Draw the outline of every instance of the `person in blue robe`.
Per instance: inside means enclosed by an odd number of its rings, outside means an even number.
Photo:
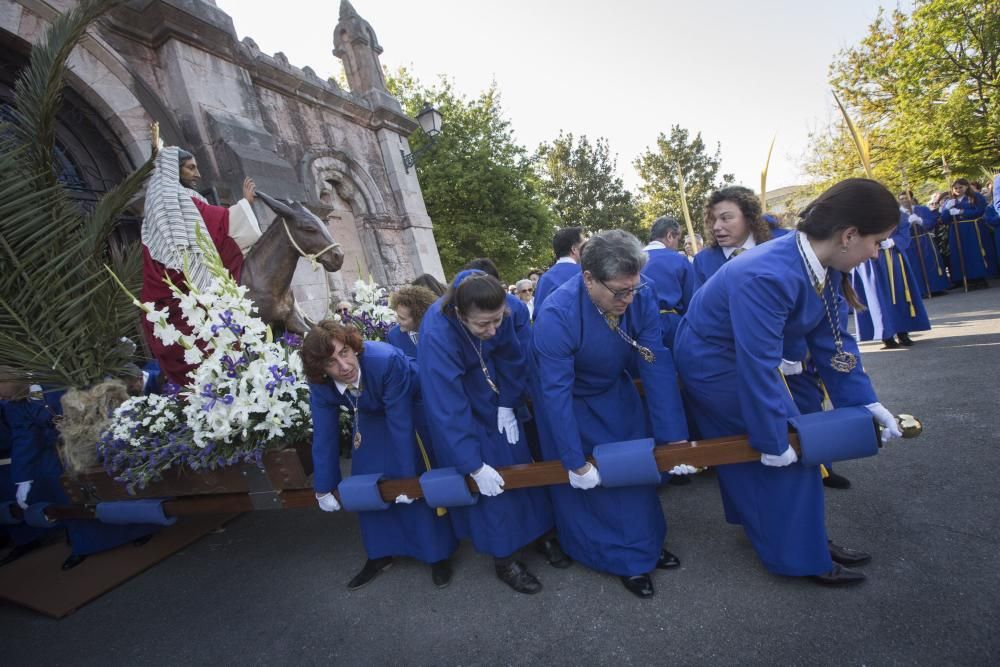
[[[792,230],[782,227],[778,217],[776,214],[768,212],[763,214],[762,218],[767,224],[770,230],[772,239],[781,237],[791,232]]]
[[[987,199],[987,207],[983,217],[985,223],[991,234],[994,253],[998,260],[994,267],[994,275],[1000,275],[1000,175],[996,175],[991,184]]]
[[[555,264],[546,271],[539,279],[535,290],[533,319],[537,318],[541,306],[551,293],[572,278],[576,277],[580,272],[579,266],[580,250],[584,242],[583,227],[565,227],[553,234],[552,245],[556,260]]]
[[[650,242],[644,249],[649,259],[640,272],[644,281],[650,284],[657,297],[663,344],[668,349],[673,347],[674,334],[682,316],[686,310],[694,291],[694,272],[688,259],[677,250],[681,235],[680,223],[674,218],[668,216],[657,219],[651,227]]]
[[[651,437],[662,443],[687,440],[687,428],[670,352],[663,346],[656,293],[642,284],[640,272],[646,258],[638,239],[622,230],[611,230],[590,238],[584,247],[581,262],[582,274],[553,293],[545,304],[533,335],[535,403],[540,422],[544,458],[560,460],[569,473],[570,484],[550,487],[560,542],[571,557],[593,569],[619,575],[627,589],[641,598],[654,595],[651,571],[679,566],[678,558],[663,548],[667,527],[655,485],[601,488],[599,469],[586,461],[596,445]],[[627,368],[634,356],[651,410],[647,413]]]
[[[391,295],[389,301],[389,307],[395,312],[397,321],[387,332],[387,342],[401,350],[413,361],[417,361],[417,345],[419,338],[419,329],[423,316],[438,297],[430,290],[422,286],[408,285],[402,287]]]
[[[850,313],[854,320],[854,327],[858,341],[867,341],[882,340],[884,345],[883,349],[899,348],[899,344],[894,340],[897,333],[895,320],[890,317],[886,310],[891,300],[888,281],[884,279],[878,268],[878,258],[862,261],[850,274],[850,283],[860,305],[860,308],[851,308]]]
[[[351,475],[379,473],[390,479],[417,477],[431,468],[430,458],[416,438],[414,401],[419,389],[416,368],[403,352],[388,344],[375,341],[362,341],[356,328],[328,320],[314,326],[304,340],[302,354],[304,369],[309,380],[313,433],[314,490],[321,509],[332,512],[341,508],[332,493],[341,482],[338,438],[340,409],[345,408],[350,412],[352,421]],[[446,587],[451,581],[450,556],[458,546],[450,524],[423,500],[414,500],[402,495],[386,510],[357,512],[367,559],[365,566],[348,584],[348,590],[360,589],[393,563],[393,557],[409,557],[431,565],[432,582],[439,587]]]
[[[717,466],[726,520],[741,525],[766,569],[785,576],[812,576],[825,585],[863,581],[864,574],[842,566],[866,561],[870,556],[829,542],[825,528],[823,491],[818,466],[803,466],[788,442],[788,419],[799,411],[779,372],[787,342],[805,341],[835,407],[864,405],[883,427],[883,440],[901,435],[893,417],[879,402],[860,363],[857,345],[844,326],[845,299],[856,298],[842,275],[861,262],[877,255],[878,245],[899,221],[895,197],[876,181],[849,178],[828,189],[804,210],[796,232],[752,250],[719,270],[696,294],[675,338],[675,360],[691,414],[704,438],[748,433],[750,446],[761,452],[761,462]]]
[[[706,246],[695,255],[693,265],[695,276],[695,289],[701,287],[722,265],[743,252],[770,239],[772,235],[770,228],[762,216],[759,199],[750,189],[740,186],[730,186],[713,192],[706,201],[704,212],[704,226],[706,237]]]
[[[982,195],[972,190],[971,185],[967,179],[961,178],[954,181],[949,198],[942,202],[940,210],[942,223],[949,229],[950,271],[953,286],[957,287],[963,284],[963,279],[972,289],[988,287],[987,278],[996,270],[997,260],[994,246],[988,242],[989,229],[982,219],[986,209],[986,201]]]
[[[910,226],[911,241],[904,251],[915,274],[913,282],[917,285],[923,298],[945,294],[951,286],[947,273],[947,265],[940,253],[932,231],[940,222],[940,214],[938,210],[933,210],[928,206],[918,205],[911,190],[899,192],[898,200]]]
[[[59,505],[71,504],[61,484],[63,469],[57,450],[59,435],[54,420],[62,414],[60,398],[64,392],[58,391],[44,392],[41,387],[34,386],[31,393],[23,392],[20,398],[7,401],[3,406],[4,418],[10,429],[11,445],[10,481],[14,483],[16,500],[23,509],[37,502],[47,502]],[[147,524],[107,524],[95,519],[67,519],[60,522],[65,527],[72,554],[61,565],[65,571],[82,564],[88,556],[132,542],[140,546],[161,527]]]
[[[917,277],[906,255],[912,239],[911,223],[907,212],[901,210],[899,224],[890,236],[881,243],[879,256],[875,263],[879,281],[886,287],[887,301],[882,304],[885,318],[892,320],[891,329],[895,330],[895,336],[898,341],[882,339],[889,349],[901,346],[913,346],[913,341],[908,334],[912,332],[930,330],[931,326],[916,282]]]
[[[29,526],[22,524],[0,526],[0,534],[6,535],[12,544],[12,548],[0,561],[0,567],[16,560],[42,545],[47,529]],[[0,460],[0,503],[16,502],[16,486],[11,476],[11,467],[10,463],[12,446],[12,434],[6,418],[4,405],[8,402],[4,399],[0,399]],[[0,389],[0,395],[4,395]]]
[[[528,368],[509,310],[507,294],[497,279],[478,270],[460,271],[448,292],[429,309],[420,327],[419,374],[427,419],[438,464],[472,476],[480,492],[475,505],[448,509],[458,538],[470,538],[477,551],[493,556],[497,577],[516,591],[529,594],[540,592],[542,585],[520,559],[522,547],[534,542],[553,566],[560,567],[570,564],[554,539],[545,539],[554,526],[551,507],[546,489],[534,488],[505,491],[497,468],[532,462],[522,427],[514,411],[525,394]]]

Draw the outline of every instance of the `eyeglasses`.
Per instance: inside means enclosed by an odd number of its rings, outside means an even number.
[[[598,280],[599,283],[603,286],[611,293],[614,300],[621,302],[625,302],[636,293],[640,292],[648,287],[648,283],[644,282],[641,282],[633,288],[628,288],[620,290],[614,290],[602,281]]]
[[[533,292],[533,288],[527,288],[519,290],[519,293],[529,293]]]

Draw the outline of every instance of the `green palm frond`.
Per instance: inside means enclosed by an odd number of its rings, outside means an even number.
[[[30,62],[16,82],[13,122],[0,131],[0,216],[0,258],[11,270],[0,273],[0,364],[12,368],[17,378],[58,387],[86,387],[110,376],[119,376],[131,359],[131,346],[119,344],[120,337],[136,333],[137,311],[103,267],[108,263],[127,285],[137,290],[141,280],[141,247],[119,248],[109,242],[119,217],[139,191],[152,168],[152,158],[98,201],[93,211],[86,216],[58,183],[53,164],[54,134],[68,55],[85,33],[88,24],[121,0],[83,0],[74,10],[54,19],[43,41],[33,48]]]

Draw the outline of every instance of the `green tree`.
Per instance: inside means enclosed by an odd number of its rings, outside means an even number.
[[[830,83],[850,110],[854,120],[868,135],[875,175],[885,182],[914,185],[928,181],[942,183],[953,176],[979,177],[981,168],[1000,165],[1000,4],[994,0],[917,0],[912,13],[881,11],[859,44],[839,52],[830,68]],[[853,171],[858,158],[841,149],[840,141],[849,141],[841,127],[826,136],[815,136],[806,171],[831,180]]]
[[[633,194],[625,188],[623,181],[617,173],[617,158],[611,152],[606,138],[600,137],[592,145],[585,134],[577,140],[572,133],[561,133],[553,142],[541,144],[535,152],[542,191],[548,198],[561,226],[581,226],[591,231],[617,228],[624,229],[644,238],[649,229],[640,224],[639,211]]]
[[[655,148],[649,148],[633,162],[643,182],[639,189],[643,196],[640,209],[647,223],[662,215],[672,215],[683,222],[683,213],[679,189],[678,164],[684,175],[687,201],[696,231],[700,228],[701,212],[705,201],[713,190],[734,182],[734,175],[728,174],[718,177],[721,161],[721,147],[718,143],[713,154],[709,153],[700,133],[691,138],[689,131],[675,124],[671,128],[669,137],[662,132],[658,135]]]
[[[453,275],[469,260],[476,257],[489,257],[496,263],[503,277],[509,281],[525,276],[529,268],[544,262],[551,253],[550,243],[556,220],[544,201],[530,155],[526,149],[515,142],[509,121],[504,117],[495,83],[473,100],[457,94],[451,82],[443,76],[434,86],[424,85],[404,69],[386,75],[389,92],[399,99],[407,115],[416,116],[425,101],[432,103],[443,115],[442,131],[435,145],[421,154],[416,168],[426,206],[434,225],[435,237],[446,274]],[[409,138],[413,151],[424,149],[428,139],[420,131]]]

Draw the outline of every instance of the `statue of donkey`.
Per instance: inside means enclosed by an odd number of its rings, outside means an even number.
[[[296,306],[291,288],[292,277],[299,259],[305,258],[317,263],[329,272],[339,271],[343,264],[344,255],[340,245],[334,240],[325,224],[299,202],[279,200],[257,190],[256,195],[279,216],[254,244],[244,260],[240,283],[249,288],[248,296],[257,306],[260,316],[265,323],[281,325],[285,330],[301,334],[307,331],[310,325]]]

